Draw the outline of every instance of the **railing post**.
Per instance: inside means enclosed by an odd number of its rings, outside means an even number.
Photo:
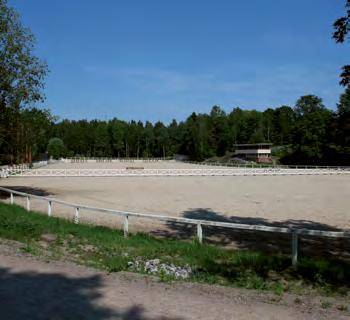
[[[75,208],[74,223],[77,224],[79,223],[79,207],[77,207]]]
[[[124,216],[123,229],[124,233],[124,237],[127,237],[128,236],[129,228],[128,215],[126,215]]]
[[[200,223],[198,223],[197,226],[197,239],[200,244],[202,244],[203,238],[202,227]]]
[[[298,234],[296,230],[292,230],[292,265],[295,266],[297,265],[298,261]]]
[[[26,198],[26,207],[27,211],[30,211],[30,198],[28,195]]]
[[[50,201],[48,201],[48,216],[50,217],[52,213],[52,202]]]
[[[14,196],[12,192],[10,194],[10,204],[13,205],[14,203]]]

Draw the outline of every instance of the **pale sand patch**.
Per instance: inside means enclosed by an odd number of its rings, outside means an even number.
[[[338,176],[246,176],[224,177],[81,177],[67,178],[63,177],[37,178],[10,178],[0,180],[1,185],[5,187],[13,186],[35,188],[45,191],[55,198],[76,203],[99,207],[131,211],[156,213],[173,216],[191,216],[198,215],[198,209],[209,218],[227,218],[231,217],[250,218],[257,218],[260,222],[295,220],[304,220],[350,230],[350,176]],[[149,220],[143,223],[154,223]],[[33,203],[33,209],[37,208]]]

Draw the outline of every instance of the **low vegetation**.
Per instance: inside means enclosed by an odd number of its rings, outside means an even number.
[[[276,254],[272,255],[261,252],[241,251],[233,251],[206,244],[201,245],[194,241],[189,242],[166,239],[160,239],[143,234],[135,234],[125,239],[121,231],[98,226],[82,225],[77,225],[65,220],[57,218],[49,218],[41,214],[33,212],[29,213],[21,207],[0,203],[0,238],[22,242],[22,251],[52,259],[66,259],[110,272],[127,271],[134,271],[130,267],[130,262],[154,259],[180,267],[189,266],[192,271],[187,281],[195,281],[274,291],[279,294],[285,291],[300,293],[316,292],[326,294],[348,294],[350,286],[350,264],[346,261],[301,258],[297,267],[292,267],[289,255]],[[161,280],[176,280],[170,276],[159,274]],[[138,272],[147,272],[139,268]]]

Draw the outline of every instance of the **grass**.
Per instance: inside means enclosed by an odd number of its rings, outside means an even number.
[[[144,234],[135,234],[125,238],[121,231],[99,226],[83,225],[77,225],[65,220],[46,216],[35,212],[28,212],[19,206],[0,203],[0,238],[18,241],[25,244],[23,251],[36,255],[49,251],[51,257],[72,259],[76,262],[112,272],[128,270],[128,261],[153,259],[157,258],[164,262],[172,263],[179,266],[190,265],[193,271],[190,281],[196,281],[272,291],[279,293],[286,291],[305,291],[305,289],[316,290],[321,293],[331,294],[348,292],[350,287],[350,263],[338,260],[313,259],[301,258],[297,267],[292,268],[290,257],[286,255],[247,251],[235,251],[205,244],[201,245],[196,242],[189,242],[157,238]],[[45,234],[54,235],[50,241],[42,241]],[[159,275],[162,281],[168,279],[162,275]]]

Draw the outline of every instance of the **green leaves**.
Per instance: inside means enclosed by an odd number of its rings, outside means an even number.
[[[55,159],[59,159],[60,157],[64,156],[65,152],[65,148],[64,144],[62,140],[58,138],[53,138],[49,141],[47,149],[50,156],[51,156]]]
[[[32,106],[35,102],[42,101],[44,97],[42,90],[44,86],[44,79],[48,71],[47,65],[34,55],[34,51],[35,39],[29,29],[23,26],[17,13],[7,5],[7,1],[0,0],[0,153],[4,162],[31,162],[32,158],[32,154],[40,148],[38,144],[43,143],[35,140],[38,137],[42,137],[42,132],[40,132],[42,121],[35,123],[43,114],[46,122],[50,121],[51,116],[44,110],[40,116],[40,111],[36,109],[32,109],[27,112],[21,112],[24,107]]]

